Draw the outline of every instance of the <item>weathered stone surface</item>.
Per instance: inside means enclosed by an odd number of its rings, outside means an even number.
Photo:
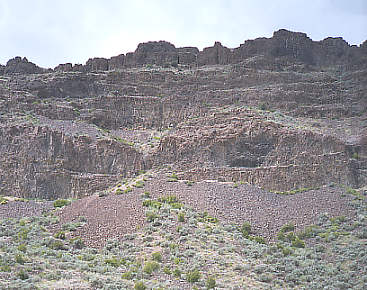
[[[5,70],[5,66],[4,66],[0,64],[0,75],[3,75]]]
[[[107,187],[125,176],[130,176],[138,169],[155,168],[169,163],[183,176],[192,179],[244,180],[269,189],[281,190],[307,186],[319,186],[334,182],[360,187],[367,185],[367,165],[365,132],[367,67],[364,51],[365,44],[360,47],[350,46],[340,38],[313,42],[305,34],[280,30],[273,37],[247,41],[239,48],[231,50],[218,43],[202,52],[191,47],[177,49],[171,44],[164,42],[153,42],[140,45],[136,52],[107,59],[90,59],[85,66],[66,64],[58,66],[55,71],[43,74],[4,74],[0,81],[0,172],[2,193],[9,194],[53,197],[84,195]],[[171,67],[170,60],[177,60],[179,67]]]
[[[178,63],[178,54],[176,49],[174,45],[168,42],[164,41],[141,43],[138,46],[134,53],[134,61],[136,65],[152,64],[161,65],[169,65]]]
[[[56,131],[46,127],[32,126],[14,126],[0,129],[0,143],[4,145],[0,146],[0,177],[1,193],[12,193],[12,195],[54,199],[67,196],[80,197],[105,188],[123,176],[129,176],[146,167],[141,154],[128,145],[112,140],[100,140],[94,141],[85,136],[70,136],[61,131]],[[6,172],[13,172],[7,175]]]
[[[197,62],[197,58],[199,53],[199,49],[195,47],[183,47],[181,48],[177,48],[178,54],[178,63],[181,64],[185,65],[192,64],[196,64]]]
[[[108,64],[108,59],[102,58],[92,58],[87,61],[85,66],[85,70],[89,72],[94,71],[107,71],[109,67]]]
[[[55,67],[54,69],[55,71],[64,72],[68,72],[73,71],[73,65],[70,63],[64,63],[66,64],[61,64]]]
[[[33,74],[45,72],[45,70],[39,67],[33,63],[28,61],[26,57],[22,58],[18,56],[14,58],[9,60],[6,65],[4,71],[5,74],[12,74],[16,73],[27,74]]]
[[[222,65],[231,63],[231,50],[227,48],[222,46],[223,45],[219,42],[215,42],[214,46],[212,47],[208,47],[203,49],[203,51],[199,53],[198,58],[198,65],[214,65],[218,64]]]
[[[120,54],[120,55],[112,57],[109,60],[109,70],[122,69],[124,65],[125,54]]]

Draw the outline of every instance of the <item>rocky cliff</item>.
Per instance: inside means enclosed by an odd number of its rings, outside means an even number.
[[[366,142],[367,98],[366,41],[359,47],[350,46],[341,38],[328,38],[319,42],[312,41],[306,34],[279,30],[270,38],[263,38],[247,41],[238,48],[230,49],[217,42],[211,47],[200,51],[194,47],[178,48],[164,41],[140,44],[135,52],[110,58],[92,58],[84,65],[62,64],[51,70],[42,69],[25,59],[17,57],[0,68],[0,194],[50,198],[88,195],[113,185],[144,170],[161,168],[168,165],[176,171],[180,177],[192,180],[212,179],[249,182],[270,190],[287,190],[304,187],[316,187],[332,183],[346,184],[355,187],[364,187],[367,182]]]

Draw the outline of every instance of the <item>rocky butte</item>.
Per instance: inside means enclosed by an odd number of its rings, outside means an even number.
[[[136,175],[139,171],[170,166],[182,178],[198,181],[207,179],[248,182],[269,190],[290,190],[296,188],[321,186],[332,183],[361,187],[366,185],[366,128],[367,43],[352,47],[341,38],[327,38],[321,41],[313,41],[304,33],[278,30],[271,37],[245,41],[241,46],[230,50],[219,42],[201,51],[194,47],[177,48],[172,44],[164,41],[141,43],[134,52],[107,58],[90,58],[85,65],[66,63],[51,69],[41,68],[24,58],[16,57],[0,68],[0,193],[6,195],[49,198],[86,196],[114,185],[122,179]]]

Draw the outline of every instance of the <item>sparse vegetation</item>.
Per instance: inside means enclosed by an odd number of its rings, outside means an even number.
[[[60,208],[65,206],[71,203],[69,202],[71,201],[64,199],[59,199],[55,201],[54,204],[53,204],[55,208]]]

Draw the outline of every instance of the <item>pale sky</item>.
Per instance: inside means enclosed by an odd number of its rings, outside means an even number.
[[[68,62],[84,64],[89,57],[109,57],[135,50],[138,44],[142,42],[164,40],[171,42],[177,47],[186,46],[195,46],[200,49],[213,45],[215,41],[219,41],[224,45],[231,48],[237,47],[246,40],[261,37],[271,37],[274,31],[283,28],[294,31],[304,32],[314,40],[321,40],[327,37],[342,37],[350,44],[360,45],[367,37],[367,0],[161,0],[18,0],[0,0],[0,64],[5,64],[7,60],[16,56],[25,56],[31,61],[43,67],[54,67],[59,64]]]

